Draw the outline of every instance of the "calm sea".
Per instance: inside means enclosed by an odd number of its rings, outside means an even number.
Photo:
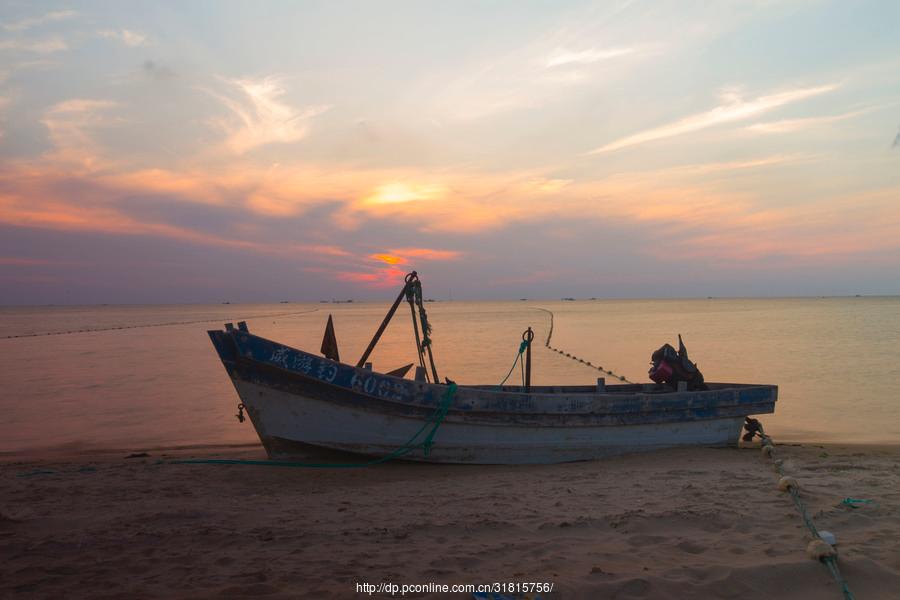
[[[534,384],[592,384],[601,373],[543,348],[551,319],[542,307],[555,313],[554,346],[637,381],[646,381],[650,353],[665,342],[676,344],[679,332],[708,381],[771,383],[780,386],[776,413],[762,418],[768,432],[781,441],[900,443],[900,297],[834,298],[453,302],[428,303],[439,374],[463,383],[499,383],[512,365],[523,330],[531,325],[535,330]],[[252,332],[303,349],[318,351],[328,314],[333,314],[342,360],[355,363],[383,316],[388,303],[332,304],[42,307],[0,307],[0,453],[26,455],[43,450],[132,449],[253,442],[257,439],[249,423],[240,424],[234,416],[238,399],[205,333],[228,321],[246,320]],[[372,357],[376,370],[390,370],[415,360],[415,349],[408,308],[404,303]],[[11,338],[6,336],[68,332],[75,330],[104,330]]]

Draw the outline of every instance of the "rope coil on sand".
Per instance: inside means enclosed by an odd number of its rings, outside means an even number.
[[[758,420],[747,417],[747,427],[748,435],[744,437],[744,441],[751,441],[754,435],[759,435],[762,440],[762,452],[763,456],[772,460],[774,469],[780,476],[777,486],[780,491],[789,493],[800,513],[803,521],[812,536],[812,540],[807,545],[806,552],[809,557],[824,564],[840,587],[845,600],[856,600],[841,574],[837,564],[837,552],[833,545],[828,543],[823,539],[808,513],[806,508],[799,496],[800,486],[796,478],[786,475],[783,468],[784,460],[775,457],[777,453],[775,443],[764,431],[762,425]]]

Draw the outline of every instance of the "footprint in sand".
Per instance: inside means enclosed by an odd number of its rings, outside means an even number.
[[[690,554],[700,554],[706,551],[707,547],[701,544],[687,540],[675,545],[679,549]]]
[[[615,597],[640,597],[648,595],[651,585],[647,580],[638,578],[636,579],[632,579],[626,582],[617,589],[615,593]]]
[[[663,543],[669,539],[663,536],[643,535],[634,535],[629,537],[627,541],[630,545],[640,547]]]

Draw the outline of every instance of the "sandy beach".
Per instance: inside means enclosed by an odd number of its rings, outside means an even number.
[[[213,448],[151,451],[129,459],[127,452],[22,461],[7,458],[0,468],[0,596],[23,598],[176,598],[260,597],[271,598],[364,598],[356,584],[473,584],[516,581],[553,583],[552,598],[841,598],[841,591],[825,567],[805,556],[809,535],[789,496],[777,490],[777,475],[758,449],[685,449],[563,465],[474,467],[393,463],[362,469],[317,469],[171,464],[173,458],[264,458],[262,450],[251,445]],[[837,534],[840,570],[858,599],[896,598],[900,577],[900,447],[805,445],[779,445],[786,472],[797,478],[817,527]],[[874,501],[851,507],[841,502],[847,497]],[[465,594],[418,594],[409,597],[472,597]]]

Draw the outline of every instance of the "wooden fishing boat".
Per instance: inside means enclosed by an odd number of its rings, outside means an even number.
[[[423,312],[424,343],[419,340],[420,364],[417,380],[406,379],[400,374],[377,373],[365,366],[366,359],[401,299],[408,294],[409,281],[360,362],[355,366],[290,347],[252,334],[243,323],[208,333],[270,458],[292,458],[305,444],[374,457],[400,456],[404,459],[448,463],[508,464],[565,462],[600,458],[619,454],[684,446],[723,446],[736,444],[745,416],[774,412],[778,387],[771,385],[708,383],[705,390],[669,390],[657,384],[606,385],[601,379],[596,386],[537,386],[459,385],[439,382],[432,359],[433,379],[425,381],[425,351],[430,349]],[[423,429],[430,435],[426,443],[421,443]]]

